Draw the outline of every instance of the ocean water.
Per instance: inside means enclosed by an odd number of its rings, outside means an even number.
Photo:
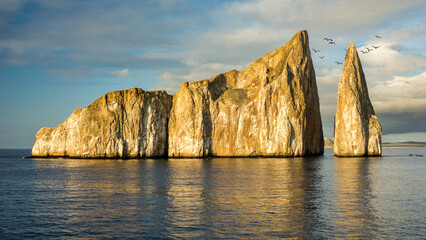
[[[0,239],[54,239],[63,238],[116,239],[131,238],[144,239],[273,239],[286,238],[309,239],[361,238],[365,239],[426,239],[426,157],[409,157],[409,153],[426,155],[426,148],[385,148],[383,157],[365,158],[335,158],[329,148],[323,156],[302,158],[229,158],[150,160],[89,160],[67,159],[26,159],[21,157],[30,155],[30,150],[0,150]]]

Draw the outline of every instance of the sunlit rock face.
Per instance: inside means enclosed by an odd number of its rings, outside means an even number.
[[[337,156],[374,156],[381,155],[382,151],[381,142],[381,126],[370,101],[366,81],[360,60],[354,44],[351,41],[345,57],[345,62],[341,79],[338,88],[337,110],[335,118],[334,153]]]
[[[39,157],[60,156],[82,158],[119,158],[168,157],[243,156],[275,156],[285,157],[310,155],[323,153],[324,144],[315,74],[310,53],[307,31],[300,31],[286,45],[256,60],[247,68],[239,72],[235,70],[216,76],[210,79],[192,83],[183,83],[178,93],[172,97],[163,91],[155,92],[146,92],[141,89],[133,89],[108,93],[87,107],[75,110],[65,122],[54,128],[43,128],[37,133],[36,142],[32,151],[32,156]]]
[[[167,156],[167,130],[168,118],[173,98],[164,91],[145,91],[141,89],[133,88],[133,89],[111,92],[94,101],[91,105],[84,108],[75,110],[65,122],[54,128],[41,128],[36,135],[36,142],[32,150],[32,156],[39,157],[60,156],[82,158],[129,158],[152,157],[162,157]]]
[[[239,156],[301,156],[324,153],[324,145],[320,109],[315,74],[309,48],[308,36],[306,31],[300,31],[284,46],[258,59],[245,69],[241,71],[234,70],[214,77],[210,79],[191,83],[185,82],[174,96],[169,123],[169,142],[168,153],[169,157]]]

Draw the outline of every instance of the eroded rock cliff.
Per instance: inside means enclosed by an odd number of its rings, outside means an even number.
[[[164,91],[145,91],[141,89],[133,88],[133,89],[111,92],[94,101],[91,105],[84,108],[75,110],[65,122],[54,128],[43,128],[38,131],[32,151],[33,157],[41,157],[58,156],[81,158],[129,158],[152,157],[167,157],[167,127],[169,114],[173,98]]]
[[[345,62],[341,79],[338,88],[337,111],[335,117],[334,155],[338,156],[374,156],[381,155],[382,150],[381,143],[381,126],[370,101],[365,77],[359,57],[354,44],[351,41],[345,57]]]
[[[255,61],[245,69],[241,71],[234,70],[214,77],[210,79],[191,83],[186,82],[182,84],[178,93],[174,95],[168,128],[169,132],[169,139],[168,152],[169,157],[239,156],[302,156],[323,153],[324,147],[320,109],[315,74],[310,53],[307,31],[300,31],[284,46],[271,52]]]

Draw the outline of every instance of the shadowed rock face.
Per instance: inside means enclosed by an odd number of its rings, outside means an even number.
[[[84,108],[75,110],[65,122],[54,128],[41,128],[36,135],[36,142],[32,150],[32,156],[39,157],[59,156],[82,158],[128,158],[151,157],[162,157],[167,156],[167,130],[168,118],[173,98],[164,91],[145,91],[141,89],[133,88],[133,89],[111,92],[94,101],[91,105]]]
[[[315,75],[309,48],[308,36],[306,31],[300,31],[284,46],[258,59],[245,69],[239,72],[235,70],[216,76],[210,79],[191,83],[185,82],[173,99],[173,106],[171,110],[169,124],[169,142],[168,153],[169,157],[237,156],[301,156],[324,153],[324,146],[318,94]]]
[[[374,110],[370,101],[366,82],[359,56],[353,43],[351,41],[345,57],[345,62],[341,79],[338,88],[337,111],[335,117],[334,155],[339,156],[374,156],[381,155],[381,126],[378,119],[375,115]]]

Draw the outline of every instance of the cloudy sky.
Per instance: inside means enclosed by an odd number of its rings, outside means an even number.
[[[383,128],[384,141],[426,140],[426,2],[422,0],[401,1],[397,0],[288,0],[202,1],[180,0],[143,1],[87,0],[76,1],[50,0],[0,0],[0,148],[31,148],[35,140],[35,133],[43,126],[55,126],[63,122],[74,109],[87,106],[97,98],[110,91],[139,87],[145,90],[158,90],[163,89],[172,94],[176,92],[183,81],[197,81],[234,69],[241,70],[257,58],[285,44],[298,30],[307,29],[310,39],[310,46],[321,51],[312,55],[319,89],[324,132],[325,137],[333,137],[333,116],[336,109],[337,87],[342,71],[342,65],[335,65],[335,61],[344,61],[345,49],[352,40],[358,49],[366,76],[372,102]],[[323,37],[334,38],[335,45],[327,44]],[[366,54],[361,54],[368,49],[375,49]]]

